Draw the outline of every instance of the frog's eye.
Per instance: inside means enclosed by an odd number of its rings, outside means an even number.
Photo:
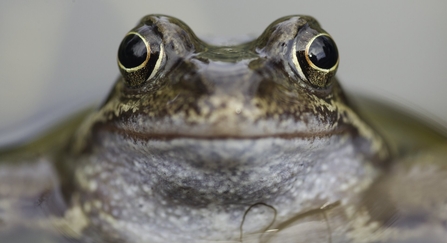
[[[161,62],[163,58],[163,45],[158,41],[153,41],[157,43],[150,43],[140,34],[136,32],[129,32],[125,37],[121,43],[118,52],[118,64],[121,72],[127,85],[131,87],[138,87],[144,84],[146,81],[151,79],[157,72],[160,67]]]
[[[306,49],[306,56],[308,64],[312,66],[315,69],[321,69],[321,71],[325,71],[330,70],[336,66],[338,62],[338,51],[335,43],[329,35],[322,34],[313,38],[309,43]]]
[[[320,33],[311,38],[308,39],[308,41],[301,39],[296,40],[292,54],[293,56],[293,63],[299,75],[303,80],[307,81],[312,85],[318,88],[324,88],[328,86],[337,69],[339,61],[339,57],[337,47],[332,38],[327,33]]]

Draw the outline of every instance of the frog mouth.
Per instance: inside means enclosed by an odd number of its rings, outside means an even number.
[[[327,118],[320,118],[313,115],[303,115],[298,117],[290,115],[282,119],[273,116],[269,117],[258,117],[253,114],[244,114],[243,112],[235,115],[233,111],[225,108],[214,113],[210,117],[206,116],[199,116],[191,117],[184,115],[175,114],[174,117],[161,116],[157,117],[143,112],[133,112],[123,113],[118,117],[112,119],[107,122],[98,122],[96,124],[100,130],[104,129],[110,132],[119,134],[126,137],[142,140],[167,140],[184,138],[193,139],[219,140],[230,139],[252,139],[273,138],[292,139],[296,138],[309,139],[313,138],[335,136],[349,133],[353,134],[357,131],[353,124],[345,122],[340,117],[334,116]]]
[[[141,140],[152,140],[150,139],[159,140],[167,140],[178,139],[185,138],[183,139],[210,140],[224,140],[253,139],[276,138],[287,139],[302,138],[304,139],[319,138],[342,134],[344,131],[336,130],[338,131],[311,133],[290,133],[262,135],[248,135],[244,136],[230,135],[215,135],[211,134],[207,135],[180,134],[145,134],[120,130],[118,130],[120,134],[125,134],[130,137]]]
[[[298,138],[305,139],[310,139],[327,137],[340,135],[354,132],[354,128],[347,124],[339,125],[331,129],[311,131],[296,131],[286,132],[284,131],[280,132],[272,131],[261,133],[253,131],[244,131],[218,130],[210,128],[206,129],[193,128],[178,130],[180,129],[160,129],[153,131],[146,131],[142,129],[136,129],[133,127],[127,127],[111,125],[103,125],[103,129],[104,129],[110,132],[115,133],[127,138],[131,138],[139,140],[166,140],[183,139],[206,140],[233,140],[254,139],[252,140],[269,138],[288,139],[294,139]]]

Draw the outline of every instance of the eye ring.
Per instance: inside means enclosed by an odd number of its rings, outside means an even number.
[[[337,68],[339,61],[339,57],[337,48],[335,44],[335,43],[330,35],[326,33],[320,33],[312,38],[308,43],[306,46],[305,51],[305,55],[307,63],[313,68],[322,72],[329,72],[333,71]],[[332,63],[329,67],[330,68],[320,67],[314,63],[315,62],[311,60],[313,54],[309,52],[312,46],[316,42],[317,38],[321,37],[325,39],[323,41],[329,42],[331,50],[329,50],[332,54],[336,54],[335,61],[334,63],[334,57],[330,58],[329,62]],[[323,53],[326,54],[328,53]]]
[[[145,66],[149,60],[151,55],[151,49],[149,44],[145,38],[138,33],[134,32],[130,31],[132,32],[127,33],[123,40],[121,46],[120,44],[120,49],[118,53],[118,63],[119,67],[127,72],[134,72],[139,70]],[[128,67],[121,62],[123,60],[122,55],[123,53],[121,48],[123,44],[127,44],[126,41],[127,37],[128,38],[132,36],[136,36],[144,43],[146,50],[145,49],[146,55],[146,56],[143,62],[137,66],[133,67]]]
[[[128,32],[121,43],[118,52],[117,60],[120,71],[124,79],[124,81],[129,87],[134,88],[140,87],[157,74],[164,57],[164,48],[161,39],[157,36],[150,32],[146,32],[151,29],[145,28],[138,28],[139,32],[132,31]],[[140,33],[143,30],[144,35]]]
[[[299,32],[294,42],[292,50],[292,62],[299,77],[304,81],[319,89],[326,88],[332,83],[331,81],[338,67],[339,59],[338,50],[335,43],[329,34],[325,32],[316,33],[312,36],[308,36],[311,32],[302,31],[302,36]]]

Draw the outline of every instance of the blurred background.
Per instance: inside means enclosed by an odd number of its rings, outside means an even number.
[[[261,0],[223,1],[196,0],[188,1],[161,0],[155,1],[91,1],[69,0],[13,1],[0,1],[0,146],[24,140],[77,110],[104,99],[119,73],[116,63],[116,52],[122,38],[137,22],[142,16],[152,13],[161,13],[174,16],[184,21],[201,37],[209,38],[220,37],[257,36],[273,21],[282,16],[293,14],[311,15],[318,19],[323,28],[333,36],[339,48],[341,63],[337,74],[343,85],[349,91],[377,98],[417,113],[429,120],[447,127],[447,66],[447,1],[423,1],[413,2],[401,0],[389,1],[382,0],[365,2],[361,1],[270,1]]]

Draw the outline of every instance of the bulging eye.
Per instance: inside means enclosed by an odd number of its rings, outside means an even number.
[[[331,37],[326,33],[315,33],[315,31],[299,31],[292,53],[293,57],[293,63],[300,77],[312,85],[317,88],[324,88],[330,85],[339,63],[339,56],[337,46]]]
[[[135,88],[143,85],[157,73],[164,55],[162,42],[158,36],[154,36],[155,34],[147,28],[140,28],[141,33],[131,31],[126,35],[120,45],[118,52],[118,65],[126,83],[130,87]]]
[[[129,33],[123,40],[119,48],[118,55],[118,60],[121,65],[123,69],[129,70],[136,70],[141,68],[147,63],[150,58],[150,47],[145,39],[140,35],[136,33]]]
[[[338,61],[338,51],[335,43],[330,36],[323,34],[317,36],[310,41],[306,50],[306,54],[307,60],[310,65],[314,65],[314,68],[321,69],[322,71],[329,70],[333,68],[337,65]]]

